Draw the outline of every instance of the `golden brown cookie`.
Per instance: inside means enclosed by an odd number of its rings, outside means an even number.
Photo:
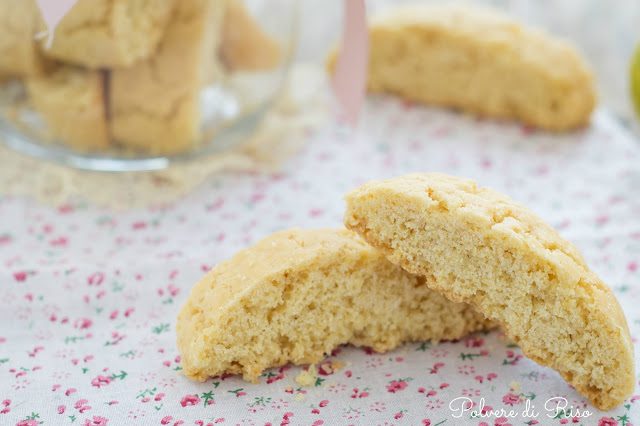
[[[216,53],[220,38],[221,24],[225,9],[226,1],[196,0],[180,0],[156,52],[152,57],[129,68],[112,71],[110,95],[111,129],[114,138],[119,145],[152,154],[164,155],[183,152],[198,144],[201,135],[200,91],[214,73],[213,69],[218,61]]]
[[[62,20],[56,29],[52,45],[47,49],[43,47],[45,54],[60,61],[69,62],[91,68],[116,67],[126,67],[152,55],[163,35],[174,6],[174,0],[79,0]]]
[[[66,66],[62,66],[56,71],[43,76],[27,78],[25,81],[31,105],[42,117],[48,128],[48,136],[52,139],[72,147],[77,150],[86,152],[106,149],[109,145],[109,138],[106,113],[104,81],[104,72],[88,70]]]
[[[43,59],[38,47],[36,36],[44,27],[35,0],[0,0],[0,75],[8,77],[32,76],[41,74],[47,66],[47,61]]]
[[[487,321],[464,304],[450,302],[438,293],[428,289],[424,279],[410,274],[387,261],[381,253],[366,244],[349,230],[291,230],[279,232],[242,251],[213,269],[194,287],[178,318],[177,335],[184,373],[192,379],[200,380],[225,373],[242,374],[245,379],[255,381],[266,368],[292,363],[296,364],[317,363],[339,345],[349,343],[359,346],[369,346],[379,352],[388,351],[408,341],[457,339],[469,333],[491,327]]]
[[[468,303],[490,319],[495,320],[532,360],[556,370],[572,385],[601,409],[609,409],[621,403],[634,390],[634,365],[633,348],[624,314],[611,290],[590,270],[576,248],[530,211],[495,191],[477,186],[473,181],[434,173],[412,175],[368,183],[348,194],[345,224],[386,255],[389,260],[412,273],[426,277],[427,285],[454,301]]]
[[[220,49],[222,60],[226,68],[232,71],[256,71],[272,69],[278,66],[282,56],[281,47],[277,40],[262,29],[247,9],[242,0],[231,0],[224,20],[222,42]]]
[[[529,125],[554,131],[565,131],[586,125],[596,104],[596,95],[590,70],[575,48],[562,40],[531,28],[525,27],[496,11],[469,6],[434,5],[417,4],[397,7],[373,19],[370,25],[370,57],[368,79],[368,89],[372,92],[386,92],[429,105],[452,107],[477,116],[518,120]],[[329,58],[329,69],[334,68],[335,54]]]

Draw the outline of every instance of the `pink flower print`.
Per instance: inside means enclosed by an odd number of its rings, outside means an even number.
[[[14,279],[18,282],[22,282],[26,281],[27,275],[28,275],[26,271],[17,271],[19,272],[14,272],[13,275]]]
[[[87,278],[87,284],[90,286],[98,286],[102,284],[104,280],[105,276],[105,274],[101,272],[95,272]]]
[[[168,415],[164,417],[160,420],[161,425],[168,425],[173,419],[173,417],[169,415]]]
[[[86,405],[88,402],[88,400],[84,399],[80,399],[74,404],[74,408],[78,410],[80,413],[84,413],[86,411],[90,410],[91,408],[90,406]]]
[[[406,381],[404,380],[395,380],[390,382],[387,386],[387,391],[390,393],[396,393],[396,392],[404,390],[408,385]]]
[[[68,240],[66,237],[60,236],[60,237],[53,239],[50,241],[50,245],[55,247],[56,246],[66,246],[68,242]]]
[[[75,388],[70,388],[65,391],[65,396],[69,396],[77,391],[76,390]]]
[[[484,342],[484,339],[477,337],[470,337],[472,338],[468,338],[465,342],[465,346],[469,348],[475,348],[483,346]]]
[[[630,272],[634,272],[638,270],[638,263],[634,261],[630,261],[627,266],[627,270]]]
[[[294,413],[290,412],[286,412],[283,416],[282,423],[281,421],[281,426],[290,424],[290,418],[294,416]]]
[[[598,422],[598,426],[618,426],[618,421],[611,417],[602,417]]]
[[[39,426],[37,421],[33,419],[26,419],[28,420],[23,420],[16,423],[16,426]]]
[[[58,212],[62,214],[66,214],[70,213],[74,211],[74,206],[73,206],[70,204],[64,204],[58,207]]]
[[[147,224],[143,221],[136,221],[131,226],[133,230],[141,230],[146,228],[147,226]]]
[[[322,400],[321,402],[320,400],[319,407],[323,408],[327,406],[329,403],[329,401],[327,400]]]
[[[498,426],[512,426],[512,424],[508,423],[508,419],[505,417],[500,417],[495,420],[495,425]]]
[[[99,388],[107,385],[111,382],[111,378],[107,376],[102,375],[98,375],[98,376],[91,380],[92,387],[93,386]]]
[[[431,420],[429,419],[423,419],[421,423],[422,425],[423,426],[431,426]]]
[[[91,420],[90,419],[86,419],[84,423],[84,426],[107,426],[108,422],[108,419],[104,417],[100,416],[93,416]]]
[[[445,364],[441,362],[437,362],[439,363],[435,363],[429,370],[430,374],[437,374],[440,369],[445,366]]]
[[[360,398],[364,398],[369,396],[368,388],[363,389],[365,390],[361,390],[358,388],[353,388],[352,395],[351,393],[351,398],[355,399]]]
[[[493,373],[489,373],[487,376],[487,380],[490,381],[496,378],[497,378],[497,374]]]
[[[404,415],[402,411],[401,411],[394,414],[394,419],[397,420],[401,419]]]
[[[487,405],[482,407],[481,412],[482,414],[486,414],[488,412],[493,410],[493,407],[491,406],[487,406]]]
[[[57,413],[60,414],[64,414],[64,413],[66,409],[65,405],[59,405],[57,408]]]
[[[520,396],[514,394],[510,392],[503,396],[502,400],[504,404],[512,406],[520,402],[521,400]]]
[[[431,397],[437,395],[437,391],[433,390],[434,389],[428,390],[423,387],[419,387],[418,390],[419,393],[425,394],[426,397]]]
[[[178,295],[180,290],[179,288],[172,284],[171,284],[167,287],[169,294],[173,297],[174,297]]]
[[[182,398],[180,403],[182,407],[191,406],[197,405],[200,401],[200,399],[197,395],[187,394]]]
[[[87,318],[78,318],[74,323],[74,327],[78,329],[87,329],[91,327],[92,323],[91,319]]]

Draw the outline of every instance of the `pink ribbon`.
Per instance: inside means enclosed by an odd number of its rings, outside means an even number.
[[[345,118],[348,123],[355,127],[366,93],[367,74],[369,51],[369,42],[366,18],[366,10],[364,0],[344,0],[344,24],[342,44],[340,49],[332,82],[332,86]]]
[[[47,26],[47,32],[46,34],[47,38],[46,47],[49,48],[53,40],[56,27],[76,2],[76,0],[37,0],[37,3],[41,11],[42,16]],[[21,2],[25,0],[17,0]]]

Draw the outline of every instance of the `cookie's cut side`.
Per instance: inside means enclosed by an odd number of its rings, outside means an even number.
[[[520,345],[525,354],[539,363],[553,368],[600,409],[609,409],[621,403],[634,390],[634,368],[633,347],[624,315],[613,293],[587,266],[577,250],[534,214],[495,191],[479,187],[472,181],[439,174],[415,174],[388,180],[368,183],[348,195],[345,224],[386,254],[387,258],[412,273],[424,276],[428,285],[455,301],[468,303],[503,327],[507,335]]]
[[[178,318],[177,336],[184,372],[190,378],[200,380],[225,373],[242,374],[246,380],[255,381],[266,368],[292,363],[297,364],[316,363],[339,345],[349,343],[360,346],[369,346],[380,352],[390,350],[405,342],[411,341],[457,339],[471,332],[490,328],[490,323],[466,305],[452,302],[427,287],[423,279],[410,274],[390,262],[349,230],[293,230],[276,233],[214,268],[193,289]]]

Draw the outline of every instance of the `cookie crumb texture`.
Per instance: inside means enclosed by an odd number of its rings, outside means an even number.
[[[388,259],[412,273],[426,277],[426,283],[452,300],[468,303],[490,319],[495,320],[532,360],[556,370],[599,409],[609,409],[619,405],[634,390],[634,365],[633,348],[624,314],[611,290],[590,270],[577,250],[554,230],[530,211],[497,192],[478,186],[472,181],[440,174],[414,174],[392,179],[368,183],[348,194],[345,224],[386,255]]]
[[[55,59],[80,65],[91,68],[110,67],[125,67],[150,56],[155,50],[163,34],[174,5],[174,0],[78,0],[56,29],[52,46],[48,49],[42,48],[45,54]]]
[[[370,56],[368,82],[369,91],[392,93],[407,99],[431,105],[450,107],[482,117],[519,120],[528,125],[554,131],[570,130],[586,125],[596,104],[596,96],[591,74],[585,62],[570,44],[537,30],[525,27],[496,11],[489,9],[467,6],[409,5],[393,8],[387,13],[373,19],[370,25]],[[335,55],[330,57],[328,66],[331,70],[335,64]]]
[[[315,364],[339,345],[349,343],[359,346],[368,346],[379,352],[391,350],[404,342],[412,341],[457,339],[469,333],[490,328],[490,323],[466,305],[452,302],[428,288],[423,279],[410,274],[390,262],[348,230],[290,230],[276,233],[214,268],[194,287],[177,320],[177,342],[182,358],[183,372],[190,378],[201,381],[225,373],[242,374],[245,380],[256,381],[264,369],[287,364]]]
[[[105,105],[104,82],[104,72],[95,71],[66,66],[62,66],[55,71],[43,76],[27,78],[25,82],[31,105],[40,114],[47,126],[48,136],[53,140],[62,142],[80,151],[91,151],[108,149],[109,143],[109,138]]]

